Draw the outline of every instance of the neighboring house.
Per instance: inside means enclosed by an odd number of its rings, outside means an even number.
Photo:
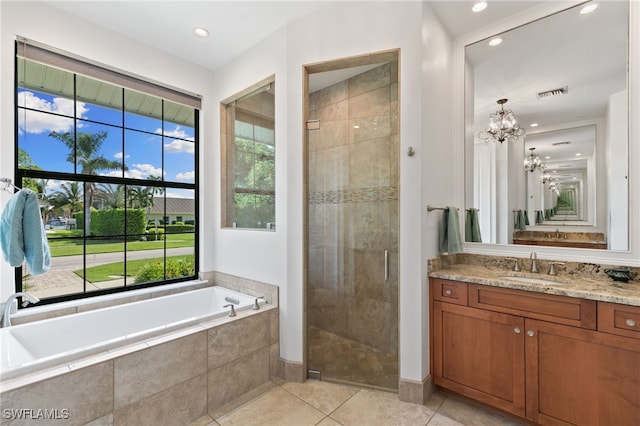
[[[191,198],[154,197],[154,203],[149,212],[148,219],[150,221],[158,220],[158,223],[172,224],[176,222],[180,222],[195,221],[195,200]],[[165,203],[162,202],[166,200],[166,210],[165,207]]]

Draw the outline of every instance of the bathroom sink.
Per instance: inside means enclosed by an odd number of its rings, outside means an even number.
[[[542,279],[526,277],[516,276],[501,276],[497,278],[526,283],[538,284],[543,285],[559,285],[564,283],[546,279]]]

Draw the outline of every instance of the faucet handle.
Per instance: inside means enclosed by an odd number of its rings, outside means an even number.
[[[514,265],[513,270],[515,272],[519,272],[521,271],[520,267],[519,260],[520,259],[516,258],[509,257],[508,260],[512,260],[514,261]]]
[[[552,262],[551,261],[549,270],[548,275],[557,275],[557,273],[555,267],[555,266],[559,266],[566,265],[565,263],[561,262]]]
[[[224,308],[229,307],[231,308],[228,316],[231,317],[235,317],[236,315],[235,309],[233,304],[228,304],[223,306]]]
[[[266,300],[264,296],[258,296],[260,297],[256,297],[254,303],[253,310],[259,310],[260,308],[258,301],[260,299]]]

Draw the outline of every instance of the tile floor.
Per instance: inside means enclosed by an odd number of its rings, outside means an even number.
[[[423,406],[399,401],[396,394],[388,392],[350,386],[323,381],[309,380],[304,383],[293,383],[276,380],[262,386],[249,394],[244,398],[194,422],[189,426],[249,426],[253,425],[296,426],[314,425],[323,426],[351,425],[382,426],[398,425],[417,426],[512,426],[525,424],[454,397],[437,392]]]

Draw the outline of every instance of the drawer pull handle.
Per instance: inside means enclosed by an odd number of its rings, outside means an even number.
[[[520,334],[521,330],[519,327],[515,327],[514,330],[514,331],[516,334]]]
[[[528,330],[527,333],[528,336],[533,337],[535,334],[536,333],[532,330]]]
[[[449,296],[452,295],[452,291],[450,289],[446,289],[448,290],[445,290],[445,295]]]
[[[632,319],[626,319],[625,324],[626,322],[626,325],[630,327],[634,327],[636,326],[636,322]]]

